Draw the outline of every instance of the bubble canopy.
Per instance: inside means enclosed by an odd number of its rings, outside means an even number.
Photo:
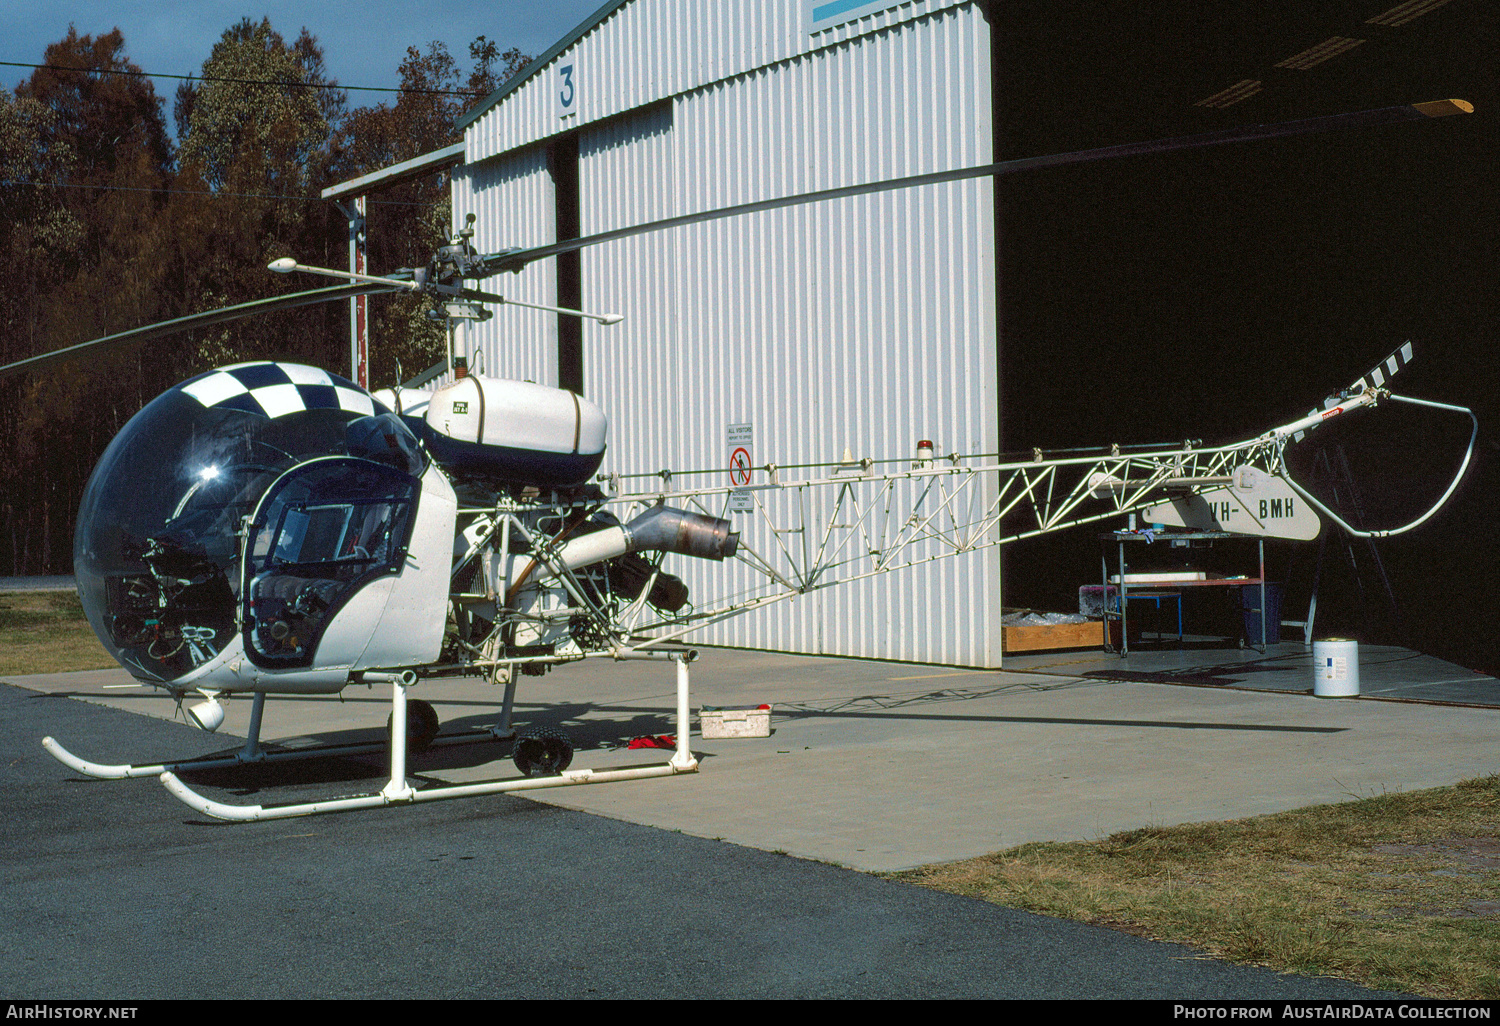
[[[163,393],[131,419],[106,449],[84,492],[75,532],[74,561],[79,594],[90,623],[106,648],[139,679],[170,683],[216,656],[235,636],[240,588],[240,527],[272,484],[286,471],[310,459],[330,455],[366,455],[346,440],[369,435],[350,425],[389,413],[366,392],[351,382],[315,368],[285,363],[250,363],[209,372]]]

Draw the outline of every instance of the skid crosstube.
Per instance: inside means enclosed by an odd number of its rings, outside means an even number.
[[[287,818],[475,796],[525,790],[662,777],[697,772],[698,764],[688,745],[689,723],[688,701],[690,680],[688,665],[696,652],[642,653],[641,657],[668,658],[677,665],[677,749],[666,764],[606,770],[569,770],[553,776],[517,778],[417,790],[406,780],[406,689],[417,682],[415,673],[387,674],[392,684],[391,771],[389,782],[380,793],[340,797],[318,802],[270,806],[242,806],[212,801],[189,788],[169,769],[163,769],[158,777],[170,793],[198,812],[219,819],[244,822]]]

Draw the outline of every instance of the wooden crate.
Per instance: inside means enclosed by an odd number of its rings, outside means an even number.
[[[1057,649],[1098,648],[1103,644],[1103,628],[1098,620],[1084,623],[1041,625],[1002,626],[1002,653],[1012,653]],[[1112,643],[1117,645],[1119,628],[1117,620],[1111,623]]]

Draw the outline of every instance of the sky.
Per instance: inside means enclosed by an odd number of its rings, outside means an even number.
[[[322,44],[330,76],[345,86],[395,87],[399,82],[398,69],[408,46],[426,47],[430,41],[443,41],[465,71],[468,65],[467,44],[482,33],[504,50],[514,47],[536,57],[601,7],[605,0],[365,0],[131,0],[51,0],[44,2],[0,2],[0,61],[41,63],[47,45],[65,37],[71,23],[81,35],[100,35],[118,26],[123,32],[128,56],[144,71],[180,75],[197,74],[223,32],[244,17],[269,17],[273,28],[290,42],[305,25]],[[30,69],[0,66],[0,82],[10,89],[30,74]],[[168,124],[176,81],[156,80],[156,93],[167,98]],[[352,93],[351,107],[381,102],[382,94]]]

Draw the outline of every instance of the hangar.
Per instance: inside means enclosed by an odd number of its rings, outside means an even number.
[[[846,449],[862,457],[911,454],[920,439],[934,439],[945,452],[992,453],[998,450],[993,186],[984,180],[758,215],[631,239],[535,266],[503,284],[512,298],[626,315],[612,328],[561,318],[539,333],[536,317],[502,310],[462,340],[484,370],[574,389],[600,404],[611,418],[607,470],[624,472],[728,466],[729,425],[750,425],[754,462],[788,466],[839,459]],[[475,114],[465,127],[466,162],[453,177],[454,218],[477,214],[480,250],[546,242],[753,200],[990,162],[990,28],[981,4],[933,0],[911,3],[680,3],[634,0],[608,5]],[[933,569],[820,593],[711,628],[697,636],[706,643],[972,665],[999,664],[999,557],[992,551],[959,557]]]
[[[751,440],[755,462],[789,466],[855,456],[901,456],[929,438],[944,452],[993,453],[1021,444],[1063,445],[1262,428],[1271,416],[1302,413],[1316,390],[1359,373],[1388,339],[1336,356],[1300,351],[1279,361],[1243,337],[1262,328],[1243,321],[1194,339],[1193,308],[1223,319],[1223,302],[1164,295],[1216,245],[1213,204],[1187,205],[1200,239],[1183,252],[1139,196],[1212,192],[1245,225],[1306,210],[1245,202],[1267,191],[1324,202],[1317,163],[1364,149],[1407,146],[1388,129],[1373,139],[1297,143],[1238,167],[1219,155],[1104,172],[1136,214],[1120,265],[1094,245],[1101,287],[1142,292],[1136,320],[1106,340],[1055,307],[1077,286],[1022,264],[1027,300],[1013,314],[1005,250],[1015,234],[1055,232],[1054,249],[1077,251],[1111,192],[1073,172],[1017,188],[1027,212],[1011,210],[988,178],[758,214],[622,240],[536,265],[495,285],[514,299],[625,314],[613,327],[511,311],[460,329],[458,348],[483,372],[569,387],[600,403],[612,420],[607,472],[727,466],[730,431]],[[1214,5],[1169,2],[1123,16],[1109,5],[947,0],[700,0],[618,0],[608,3],[465,118],[464,161],[453,174],[454,222],[476,215],[480,250],[532,246],[722,206],[1023,156],[1456,95],[1490,15],[1469,0]],[[702,642],[796,652],[979,666],[1000,665],[1001,557],[990,549],[880,580],[821,593],[704,630]],[[1308,313],[1329,291],[1314,284],[1295,297],[1301,317],[1335,317],[1347,337],[1349,310]],[[1461,214],[1433,194],[1422,217],[1448,225]],[[1265,400],[1316,372],[1320,380],[1278,406]],[[1211,370],[1225,380],[1208,415],[1201,400]],[[1266,305],[1287,304],[1277,281],[1258,281]],[[1408,304],[1400,312],[1419,322],[1429,311]],[[1163,326],[1152,299],[1181,323]],[[1038,332],[1039,310],[1062,315]],[[1340,196],[1345,212],[1372,197]],[[1322,322],[1299,325],[1303,334],[1327,333]]]

